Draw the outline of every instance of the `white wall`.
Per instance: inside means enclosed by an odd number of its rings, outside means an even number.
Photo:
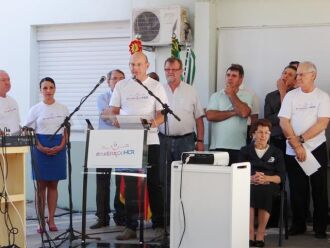
[[[242,31],[242,33],[249,29],[264,29],[268,27],[309,27],[317,29],[324,25],[330,26],[330,17],[327,12],[330,8],[330,1],[318,0],[313,1],[305,0],[293,0],[287,1],[283,0],[271,1],[249,0],[219,0],[217,3],[217,25],[218,29],[229,29]],[[273,86],[272,90],[275,90],[275,83],[285,65],[283,61],[289,62],[287,58],[291,53],[284,48],[282,59],[280,51],[278,54],[279,59],[269,64],[276,72],[276,78],[264,78],[266,75],[262,75],[259,83],[269,80],[273,81]],[[291,57],[291,60],[299,60],[303,61],[313,58],[307,54],[301,53],[300,56]],[[311,47],[305,46],[309,53],[313,53],[316,57],[318,52]],[[229,66],[221,64],[221,58],[219,58],[218,68],[226,68]],[[224,85],[219,80],[223,80],[223,77],[218,79],[218,85]],[[300,42],[297,36],[297,46],[305,42]],[[254,43],[256,50],[258,50],[258,43]],[[328,66],[327,65],[317,65],[319,68]],[[255,57],[263,56],[255,52]],[[279,34],[280,32],[274,29],[274,33]],[[275,48],[268,46],[270,51]],[[228,54],[231,52],[229,49],[225,52]],[[248,65],[253,68],[253,62]],[[217,72],[223,75],[225,72]],[[225,58],[226,64],[229,59]],[[274,40],[282,38],[275,37]],[[231,61],[237,63],[241,61]],[[288,37],[283,37],[284,40]],[[315,37],[316,40],[320,37]],[[263,102],[264,96],[261,100]]]
[[[330,2],[326,0],[280,0],[217,0],[217,17],[219,26],[224,27],[243,26],[276,25],[308,24],[317,23],[329,23],[330,19],[329,12],[330,6]]]

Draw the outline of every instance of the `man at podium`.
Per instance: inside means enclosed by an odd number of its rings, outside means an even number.
[[[141,52],[136,52],[131,56],[129,65],[133,78],[123,80],[117,83],[110,102],[110,114],[115,115],[136,115],[151,116],[150,124],[152,128],[156,128],[163,123],[164,119],[163,115],[161,114],[162,106],[154,97],[150,96],[147,90],[136,81],[139,81],[157,96],[165,103],[167,103],[167,99],[165,91],[161,83],[147,76],[147,71],[149,64],[146,55]],[[152,167],[147,170],[147,183],[148,187],[153,226],[155,230],[155,239],[162,238],[163,232],[163,204],[162,190],[160,182],[158,161],[159,155],[159,143],[156,145],[149,145],[148,150],[148,164]],[[125,176],[125,194],[126,228],[121,234],[116,237],[119,240],[127,240],[137,238],[136,231],[138,225],[137,186],[137,177]]]

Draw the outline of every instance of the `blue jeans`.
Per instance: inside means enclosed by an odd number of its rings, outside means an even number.
[[[163,188],[163,195],[168,197],[166,198],[167,206],[167,222],[169,225],[170,209],[170,203],[171,181],[171,165],[173,161],[181,160],[181,155],[183,152],[187,152],[195,150],[195,137],[193,133],[190,135],[178,138],[174,138],[160,134],[160,178]],[[167,188],[165,193],[165,180],[167,181]],[[167,172],[167,178],[165,179],[165,172]],[[167,163],[166,160],[166,153],[167,155]]]

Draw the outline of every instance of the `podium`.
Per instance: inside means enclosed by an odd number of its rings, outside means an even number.
[[[147,164],[147,151],[146,138],[147,132],[143,129],[112,129],[108,130],[88,130],[88,140],[87,163],[87,168],[142,168],[142,165]]]
[[[25,180],[25,155],[28,151],[30,147],[9,147],[5,148],[0,148],[1,158],[1,166],[3,171],[5,165],[7,170],[8,175],[6,180],[6,184],[8,193],[8,202],[7,200],[8,211],[13,227],[18,229],[18,233],[15,236],[15,244],[20,247],[26,247],[26,238],[25,234],[26,230],[26,223]],[[0,246],[8,246],[8,231],[4,219],[4,215],[0,212]],[[4,186],[4,178],[0,175],[0,188],[2,189]],[[5,203],[2,197],[1,204],[1,208],[3,211]],[[3,161],[3,155],[6,161]],[[4,164],[7,162],[7,166]],[[12,234],[11,239],[12,241]]]
[[[135,176],[136,177],[138,173],[131,173],[129,169],[136,169],[132,172],[136,172],[137,169],[144,169],[147,162],[148,147],[146,143],[147,139],[147,130],[130,125],[129,129],[123,129],[95,130],[87,129],[87,135],[85,153],[84,175],[83,182],[82,222],[82,240],[81,244],[84,248],[86,244],[86,210],[88,173],[88,169],[93,168],[114,168],[127,169],[129,172],[119,172],[118,174]],[[144,218],[142,209],[140,209],[140,243],[143,243],[143,222]],[[141,177],[143,178],[142,188],[144,188],[144,179],[147,175],[141,173]],[[141,199],[144,199],[144,193],[141,194]]]
[[[171,185],[170,248],[178,247],[181,241],[181,248],[198,248],[202,247],[215,248],[219,247],[234,248],[249,248],[249,226],[250,192],[250,163],[239,163],[228,166],[220,166],[188,164],[184,165],[183,170],[181,161],[175,161],[172,164]],[[180,198],[180,190],[181,196],[184,212],[182,210]]]

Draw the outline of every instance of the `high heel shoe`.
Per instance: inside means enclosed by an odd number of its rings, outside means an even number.
[[[265,245],[265,244],[264,240],[256,240],[255,243],[255,247],[264,247]]]
[[[55,224],[51,226],[51,224],[50,226],[48,221],[47,220],[47,224],[50,232],[57,232],[58,230],[57,226]]]
[[[44,233],[44,229],[43,228],[39,226],[37,229],[37,233],[41,234]]]

